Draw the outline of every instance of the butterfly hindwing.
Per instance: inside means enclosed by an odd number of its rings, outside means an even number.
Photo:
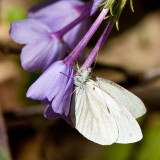
[[[96,77],[96,79],[99,85],[100,85],[104,88],[103,89],[110,93],[113,97],[116,97],[117,101],[119,101],[131,114],[135,117],[133,118],[137,118],[145,114],[146,113],[146,109],[142,101],[136,96],[124,88],[113,82],[108,80],[106,80],[102,78]]]
[[[131,143],[136,142],[142,139],[142,133],[140,128],[137,122],[130,112],[117,100],[117,97],[115,97],[111,94],[112,92],[104,90],[104,88],[104,83],[103,86],[97,82],[96,85],[99,86],[99,87],[104,94],[105,100],[109,109],[111,113],[114,117],[115,120],[117,124],[118,134],[118,139],[115,141],[118,143]],[[105,85],[109,85],[107,84],[105,84]]]

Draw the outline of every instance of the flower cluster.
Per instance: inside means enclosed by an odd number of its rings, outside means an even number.
[[[57,118],[64,118],[67,122],[71,124],[70,114],[70,110],[71,100],[74,88],[74,84],[73,80],[74,74],[74,69],[73,64],[76,59],[80,60],[84,59],[84,49],[87,44],[102,22],[107,14],[109,10],[109,8],[102,10],[98,17],[92,25],[88,31],[90,23],[90,15],[93,15],[96,11],[98,9],[93,2],[85,3],[79,0],[64,0],[54,1],[48,0],[33,7],[29,10],[28,17],[27,19],[13,22],[10,28],[10,36],[15,42],[26,45],[22,48],[21,57],[21,63],[24,70],[31,72],[40,70],[44,70],[42,74],[31,86],[28,91],[26,95],[27,97],[32,99],[39,100],[43,103],[47,104],[47,107],[44,113],[45,117],[50,119]],[[95,50],[99,49],[104,42],[104,41],[95,46]],[[94,57],[90,59],[90,66],[94,60]],[[94,3],[98,4],[101,2],[96,1]],[[114,23],[111,24],[111,29]],[[67,55],[70,51],[70,53],[67,57]]]
[[[89,11],[92,3],[87,4],[81,3],[83,2],[72,0],[70,1],[62,0],[56,2],[49,5],[46,2],[34,7],[29,11],[28,18],[24,20],[14,22],[11,24],[10,33],[11,38],[16,42],[21,44],[25,44],[25,46],[22,50],[21,57],[21,62],[24,70],[31,71],[35,71],[48,68],[55,61],[63,59],[67,53],[71,51],[75,46],[79,40],[83,37],[86,32],[88,28],[88,23]]]
[[[21,57],[21,63],[24,70],[31,72],[40,70],[44,70],[43,74],[39,78],[29,89],[27,93],[27,97],[38,100],[48,105],[44,114],[45,118],[53,118],[62,117],[69,122],[69,113],[71,97],[73,89],[73,78],[74,70],[73,66],[66,61],[62,61],[68,53],[72,51],[88,30],[90,23],[90,11],[92,6],[92,2],[88,3],[83,2],[78,0],[72,0],[68,1],[66,0],[52,1],[48,0],[31,8],[28,14],[28,18],[24,20],[16,21],[11,24],[10,31],[10,36],[15,42],[26,45],[22,48]],[[81,61],[84,57],[84,52],[78,57]]]
[[[21,63],[24,70],[31,72],[41,70],[43,71],[42,75],[31,85],[27,92],[26,97],[38,100],[47,105],[44,116],[49,119],[62,118],[72,125],[72,121],[70,115],[71,104],[74,91],[74,76],[78,75],[78,73],[74,74],[74,63],[75,61],[84,59],[84,49],[98,28],[105,18],[109,17],[109,21],[104,31],[90,54],[82,66],[81,69],[89,68],[93,62],[100,48],[101,48],[109,34],[113,26],[118,19],[123,8],[127,0],[118,0],[115,5],[115,0],[95,0],[92,2],[85,3],[79,0],[47,0],[31,8],[28,14],[28,19],[17,21],[12,23],[10,29],[10,37],[16,42],[25,45],[21,52]],[[102,9],[97,18],[89,29],[90,21],[90,17],[97,11],[100,6]],[[115,9],[113,11],[113,5]]]

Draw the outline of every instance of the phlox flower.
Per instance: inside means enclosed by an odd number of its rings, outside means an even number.
[[[68,66],[62,61],[58,61],[54,63],[46,70],[43,73],[30,87],[27,92],[26,96],[29,98],[36,99],[34,100],[39,100],[43,103],[49,104],[48,105],[44,114],[46,118],[53,119],[61,117],[65,119],[69,116],[71,99],[73,90],[73,78],[74,70],[73,66]]]
[[[57,119],[62,118],[63,119],[69,124],[73,127],[73,123],[71,119],[70,113],[66,116],[67,115],[56,113],[54,112],[51,105],[49,104],[48,104],[44,112],[44,117],[47,119]]]
[[[52,1],[52,2],[49,0],[35,6],[30,9],[28,16],[30,18],[34,18],[44,23],[51,28],[53,32],[56,32],[62,29],[73,21],[81,15],[85,13],[86,12],[88,12],[88,16],[92,6],[92,2],[86,4],[83,2],[79,0],[66,0]],[[65,34],[63,39],[64,41],[72,51],[74,48],[82,37],[83,37],[87,30],[89,26],[89,17],[87,17],[87,18],[77,25],[67,33]]]
[[[108,10],[104,9],[101,13],[86,34],[71,53],[62,61],[58,61],[49,66],[37,80],[32,84],[27,93],[27,97],[32,99],[39,100],[43,103],[49,104],[48,105],[44,114],[45,117],[50,119],[53,118],[60,118],[60,117],[64,119],[69,123],[71,122],[70,117],[70,112],[71,100],[73,92],[73,74],[74,69],[73,66],[75,59],[79,56],[86,45],[95,32],[98,27],[101,23],[106,15],[108,11]]]
[[[88,8],[92,5],[86,5],[78,0],[72,0],[70,1],[62,0],[60,1],[56,1],[50,5],[39,9],[39,7],[32,8],[28,15],[28,19],[12,22],[10,30],[10,37],[16,42],[22,44],[26,44],[22,50],[21,55],[21,62],[24,70],[31,71],[35,71],[48,68],[55,61],[63,59],[66,55],[67,51],[73,48],[79,40],[85,33],[88,27],[87,20],[82,20],[89,16],[89,12]]]
[[[66,47],[64,43],[58,39],[55,35],[51,33],[52,31],[48,26],[41,22],[34,19],[27,19],[20,21],[14,22],[11,24],[10,33],[11,38],[16,42],[22,44],[27,44],[27,45],[23,47],[21,54],[21,63],[24,69],[24,70],[31,71],[35,71],[43,69],[46,69],[53,61],[62,59],[64,56],[66,51]]]

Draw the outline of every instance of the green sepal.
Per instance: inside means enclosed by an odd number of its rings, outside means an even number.
[[[105,0],[102,4],[96,5],[93,6],[100,7],[106,5],[108,2],[108,0]]]
[[[116,27],[119,32],[119,20],[116,20]]]
[[[104,19],[107,20],[105,19],[109,19],[110,16],[106,16]]]
[[[133,1],[134,0],[130,0],[130,7],[132,11],[133,12],[134,12]]]
[[[96,5],[94,6],[101,7],[101,10],[109,8],[110,12],[110,14],[109,15],[104,18],[107,19],[107,22],[113,21],[113,19],[116,23],[116,27],[118,31],[119,29],[119,19],[122,12],[127,2],[127,0],[105,0],[102,4],[98,5]],[[132,12],[134,12],[133,1],[134,0],[130,0],[130,5]]]

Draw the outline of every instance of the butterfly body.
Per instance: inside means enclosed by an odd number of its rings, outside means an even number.
[[[90,68],[81,71],[79,75],[75,77],[74,83],[76,87],[75,92],[72,103],[71,109],[71,113],[72,119],[76,129],[84,136],[90,140],[96,143],[103,145],[107,145],[111,144],[115,142],[120,143],[130,143],[138,141],[142,138],[141,130],[138,124],[135,119],[143,115],[146,111],[144,106],[142,102],[138,98],[128,91],[113,82],[97,77],[92,77]]]
[[[87,69],[81,71],[80,74],[75,77],[74,82],[75,86],[77,87],[85,85],[86,81],[87,83],[90,78],[91,80],[92,75],[91,77],[91,68],[87,68]]]

